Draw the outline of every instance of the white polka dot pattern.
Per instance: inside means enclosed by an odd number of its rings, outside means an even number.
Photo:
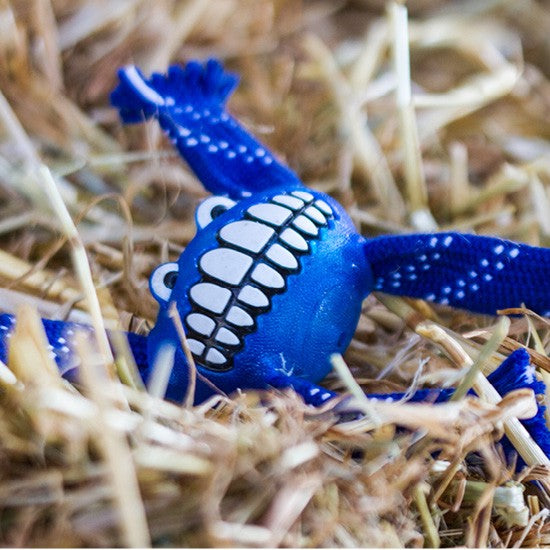
[[[544,276],[542,272],[550,266],[550,250],[539,249],[496,238],[467,235],[442,233],[430,235],[412,235],[376,238],[366,243],[366,252],[374,277],[374,289],[390,293],[421,298],[427,300],[481,312],[494,313],[498,308],[517,307],[524,303],[532,308],[539,309],[541,299],[545,303],[550,301],[530,282]]]

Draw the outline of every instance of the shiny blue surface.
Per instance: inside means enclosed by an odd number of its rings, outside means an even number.
[[[334,215],[328,219],[326,226],[320,228],[318,237],[308,240],[309,251],[297,255],[299,268],[287,274],[279,268],[285,282],[285,288],[271,291],[257,284],[270,298],[270,305],[255,315],[253,309],[240,304],[254,319],[254,325],[243,332],[241,348],[232,355],[231,368],[218,372],[195,359],[200,372],[224,392],[230,393],[239,387],[247,387],[264,388],[281,373],[313,382],[320,381],[330,370],[329,358],[332,353],[343,352],[347,347],[357,325],[362,299],[367,295],[372,284],[362,249],[363,239],[355,232],[352,222],[339,204],[324,194],[310,191],[315,200],[322,199],[332,208]],[[193,309],[189,295],[190,287],[205,280],[198,267],[198,261],[206,251],[221,248],[217,236],[220,229],[235,221],[246,219],[245,211],[252,205],[268,203],[271,197],[286,193],[289,189],[274,189],[242,201],[211,222],[206,228],[198,231],[196,236],[179,258],[179,275],[169,300],[176,303],[181,318],[185,319]],[[158,351],[166,341],[178,341],[173,322],[168,316],[166,303],[161,303],[157,322],[148,339],[148,347],[151,366]],[[187,385],[187,367],[183,351],[177,345],[176,362],[172,375],[168,398],[181,399]],[[197,389],[197,400],[201,400],[212,393],[212,388],[199,381]],[[256,256],[250,271],[266,257],[260,254]],[[187,327],[188,337],[195,338],[193,331]],[[231,287],[234,293],[242,284]]]

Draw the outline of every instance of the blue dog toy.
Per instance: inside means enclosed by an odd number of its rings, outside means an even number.
[[[196,211],[197,234],[176,263],[163,264],[151,275],[150,288],[160,306],[157,323],[148,338],[149,367],[144,374],[146,380],[159,349],[167,342],[179,343],[173,321],[168,316],[168,304],[173,301],[186,328],[189,344],[199,371],[218,388],[229,393],[240,387],[294,387],[309,403],[320,404],[334,395],[316,385],[330,370],[329,356],[346,350],[358,322],[362,300],[373,290],[415,297],[490,314],[501,308],[525,305],[544,314],[550,310],[550,251],[493,238],[449,233],[394,236],[366,239],[359,234],[343,208],[329,196],[305,187],[295,174],[239,125],[225,110],[225,101],[237,83],[236,76],[224,72],[221,65],[212,59],[205,66],[191,61],[184,69],[172,66],[166,76],[155,74],[148,80],[133,66],[119,71],[120,84],[111,97],[124,122],[135,123],[154,116],[208,190],[218,195],[205,200]],[[181,400],[187,387],[187,362],[179,344],[167,397]],[[199,381],[196,398],[201,401],[213,392],[212,388]]]
[[[171,67],[167,75],[155,74],[148,80],[133,66],[119,70],[120,83],[110,97],[125,123],[137,123],[154,116],[207,189],[216,195],[202,202],[196,213],[197,234],[177,261],[161,265],[151,274],[150,289],[160,306],[157,323],[147,338],[129,334],[130,344],[144,380],[148,380],[160,349],[169,342],[177,349],[166,398],[182,401],[188,387],[188,365],[172,320],[167,311],[173,301],[186,330],[189,346],[201,377],[197,382],[195,401],[199,403],[219,389],[229,394],[239,388],[293,387],[310,404],[319,405],[337,395],[316,385],[330,371],[329,355],[345,351],[355,331],[363,299],[373,290],[419,298],[493,315],[500,308],[524,305],[543,314],[550,312],[550,251],[495,238],[452,233],[422,234],[364,239],[341,206],[328,195],[306,188],[290,169],[283,165],[228,114],[223,106],[237,82],[236,76],[224,72],[219,62],[212,60],[203,65],[192,61],[185,68]],[[73,324],[56,321],[43,321],[59,366],[69,377],[76,364],[69,343]],[[13,327],[13,317],[0,316],[0,358],[6,359],[7,339]]]

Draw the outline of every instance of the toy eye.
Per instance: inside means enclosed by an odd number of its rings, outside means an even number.
[[[201,202],[197,209],[195,217],[196,217],[196,223],[199,229],[206,227],[212,220],[222,214],[227,210],[234,206],[236,202],[226,197],[217,196],[213,196]]]
[[[178,264],[174,262],[166,263],[159,266],[154,270],[150,278],[150,288],[153,295],[159,303],[165,303],[169,300],[178,275]]]

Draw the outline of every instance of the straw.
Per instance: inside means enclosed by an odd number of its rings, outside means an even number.
[[[95,335],[103,361],[107,366],[113,362],[113,358],[105,328],[98,297],[95,288],[85,248],[72,219],[64,203],[50,170],[46,166],[41,165],[37,174],[40,178],[48,197],[72,248],[73,263],[89,308]]]
[[[140,495],[135,471],[131,454],[123,435],[111,427],[107,421],[108,415],[113,405],[106,396],[105,386],[109,387],[111,383],[105,369],[100,366],[104,357],[99,358],[101,362],[95,364],[91,362],[93,355],[84,336],[76,334],[77,346],[82,359],[81,373],[83,381],[89,393],[91,401],[97,406],[94,426],[98,443],[105,460],[113,489],[114,496],[120,512],[121,528],[125,545],[137,548],[150,546],[150,538],[147,527],[147,521]]]
[[[392,1],[388,9],[393,38],[393,65],[397,77],[396,100],[399,116],[400,134],[404,156],[404,164],[407,195],[409,203],[411,223],[418,231],[434,231],[437,227],[437,223],[430,213],[427,201],[428,197],[422,162],[412,96],[411,85],[409,50],[409,37],[407,21],[407,8]]]

